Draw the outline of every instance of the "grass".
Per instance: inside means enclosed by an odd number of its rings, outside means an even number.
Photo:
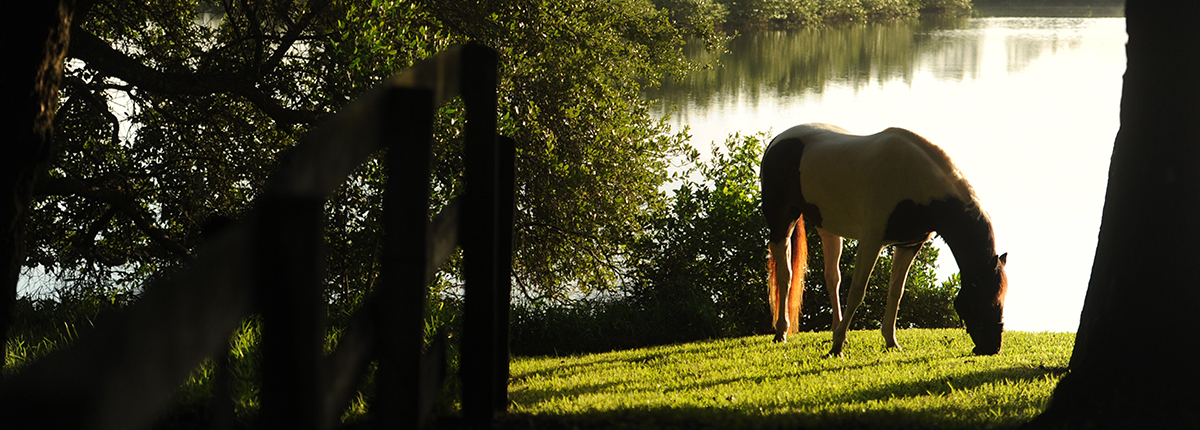
[[[797,334],[787,344],[773,344],[769,335],[725,339],[573,356],[514,357],[511,362],[510,413],[497,418],[498,428],[803,428],[807,429],[1014,428],[1038,415],[1066,367],[1075,336],[1071,333],[1006,332],[1003,354],[984,357],[969,355],[973,344],[962,329],[911,329],[897,333],[904,351],[885,351],[879,331],[851,331],[845,358],[823,358],[830,346],[830,332]],[[241,423],[252,426],[257,408],[258,323],[249,318],[233,339],[228,363],[235,413]],[[44,336],[17,336],[9,341],[4,373],[11,375],[29,362],[74,340],[79,321],[39,327]],[[216,362],[208,359],[181,387],[173,415],[207,423],[205,408],[213,396]],[[370,398],[368,388],[342,417],[349,424],[365,420]],[[449,391],[439,413],[449,415],[441,427],[455,428],[455,396]]]
[[[745,337],[577,356],[515,358],[511,365],[510,398],[514,404],[502,422],[506,427],[597,428],[861,428],[884,429],[933,428],[1012,428],[1038,415],[1066,367],[1075,336],[1071,333],[1006,332],[1003,354],[985,357],[969,355],[972,343],[962,329],[911,329],[897,333],[904,351],[884,351],[878,331],[851,331],[845,358],[823,358],[830,345],[830,332],[796,334],[787,344],[772,344],[769,336]]]

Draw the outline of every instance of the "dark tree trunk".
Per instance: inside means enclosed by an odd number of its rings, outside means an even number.
[[[1066,428],[1200,428],[1200,332],[1197,328],[1200,303],[1200,214],[1200,35],[1194,21],[1200,14],[1200,2],[1128,0],[1126,7],[1128,65],[1124,79],[1120,130],[1116,138],[1097,251],[1070,366],[1070,372],[1059,382],[1046,412],[1032,423],[1031,427]]]
[[[25,13],[4,27],[11,33],[5,39],[6,55],[11,73],[3,82],[4,100],[17,106],[4,116],[3,138],[6,143],[0,147],[0,225],[0,264],[4,273],[0,286],[0,351],[2,351],[12,322],[17,283],[25,257],[23,225],[30,205],[33,179],[40,170],[44,170],[50,154],[52,122],[67,44],[74,0],[42,0],[27,3]]]

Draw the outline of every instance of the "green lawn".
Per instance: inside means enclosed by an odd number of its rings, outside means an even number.
[[[885,351],[879,331],[851,331],[845,358],[823,358],[830,345],[830,332],[796,334],[787,344],[772,344],[770,335],[727,339],[578,356],[515,358],[511,364],[511,414],[502,419],[502,426],[543,428],[873,428],[1013,428],[1039,414],[1067,364],[1075,334],[1006,332],[1003,353],[988,358],[970,355],[972,343],[963,329],[910,329],[897,333],[904,351]]]

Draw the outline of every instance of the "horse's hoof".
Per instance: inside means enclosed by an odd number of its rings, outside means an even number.
[[[828,358],[841,358],[844,356],[843,355],[842,351],[838,350],[832,350],[823,357]]]
[[[784,335],[780,334],[776,334],[773,340],[774,343],[786,342],[786,338]]]
[[[1000,353],[1000,348],[992,349],[987,349],[981,348],[977,346],[971,351],[976,355],[996,355]]]

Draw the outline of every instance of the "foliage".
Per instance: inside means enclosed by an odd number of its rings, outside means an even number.
[[[553,8],[510,11],[509,45],[502,50],[510,75],[502,89],[502,108],[517,116],[507,125],[518,142],[518,182],[523,189],[543,191],[522,193],[518,202],[515,272],[517,289],[529,300],[567,300],[572,288],[585,292],[616,286],[622,248],[636,232],[639,215],[662,204],[657,189],[666,178],[666,160],[685,145],[682,135],[670,135],[666,123],[649,119],[648,104],[637,96],[644,82],[655,82],[666,76],[678,76],[689,69],[680,57],[680,31],[669,25],[665,14],[640,1],[586,2],[561,2],[547,4]],[[535,12],[544,15],[538,20],[529,20],[525,15]]]
[[[647,323],[659,323],[631,306],[629,302],[622,300],[590,300],[578,301],[568,305],[544,305],[516,304],[510,316],[510,348],[513,355],[551,355],[618,350],[653,344],[669,343],[675,339],[663,339],[672,334],[657,330],[645,330]]]
[[[930,241],[926,243],[918,253],[909,271],[897,321],[897,328],[941,328],[964,327],[953,307],[961,282],[957,273],[942,283],[936,283],[936,260],[939,254]],[[871,275],[863,304],[857,310],[851,324],[851,329],[877,329],[881,327],[887,295],[893,249],[889,247],[883,251]],[[812,329],[829,329],[830,313],[828,295],[824,280],[823,257],[811,264],[806,279],[806,293],[804,301],[804,314],[800,326]],[[845,304],[854,270],[852,257],[857,251],[857,242],[847,240],[843,250],[843,257],[839,263],[842,273],[842,284],[839,288],[841,303]],[[818,235],[810,234],[809,249],[811,261],[813,253],[820,255],[821,246]]]
[[[708,336],[757,334],[767,325],[765,291],[766,225],[759,211],[758,166],[767,136],[761,133],[747,136],[733,135],[725,142],[725,152],[715,147],[709,162],[700,162],[698,150],[688,153],[690,169],[684,172],[670,208],[647,220],[648,236],[638,244],[634,265],[637,279],[631,290],[632,299],[643,312],[662,315],[668,323],[655,326],[667,331],[686,333],[689,326],[708,323],[713,329],[698,333]]]
[[[1018,7],[1035,6],[1115,6],[1119,7],[1124,5],[1124,0],[971,0],[975,4],[993,6],[1014,6]]]
[[[701,34],[723,23],[728,13],[727,5],[717,0],[653,0],[656,7],[670,12],[671,21],[684,28],[693,29]]]
[[[653,0],[658,7],[671,11],[672,20],[687,28],[706,28],[710,23],[737,28],[760,28],[764,27],[788,29],[852,22],[880,22],[919,16],[923,14],[963,15],[972,10],[972,0]]]
[[[729,12],[727,20],[736,26],[790,28],[848,22],[875,22],[917,16],[923,13],[962,14],[971,10],[971,0],[726,0],[722,3],[728,8]]]
[[[644,219],[643,236],[629,249],[630,285],[616,295],[577,302],[570,306],[518,306],[513,317],[513,350],[519,354],[534,354],[602,351],[648,345],[770,332],[766,292],[767,228],[760,212],[758,167],[768,134],[731,135],[721,148],[713,148],[711,159],[702,162],[696,150],[689,153],[684,164],[691,167],[678,174],[679,185],[670,204]],[[927,243],[918,254],[909,272],[897,327],[941,328],[962,326],[952,306],[960,285],[957,276],[939,284],[936,280],[938,250]],[[829,330],[830,311],[819,235],[809,228],[809,262],[801,330]],[[889,247],[880,257],[868,285],[865,301],[857,310],[852,329],[879,329],[886,301],[892,251]],[[846,302],[857,242],[847,239],[840,264],[843,273],[842,304]]]
[[[644,85],[700,68],[681,55],[685,34],[713,50],[725,39],[701,21],[672,25],[667,14],[644,0],[611,0],[579,3],[564,0],[484,1],[363,0],[343,2],[277,2],[161,3],[152,8],[124,0],[99,3],[80,13],[58,117],[57,154],[41,186],[30,227],[28,264],[53,276],[57,287],[87,295],[136,293],[151,275],[187,261],[203,240],[204,225],[242,215],[274,167],[277,155],[300,139],[312,125],[386,77],[453,44],[474,41],[496,48],[501,57],[499,100],[501,132],[517,139],[519,184],[515,276],[520,293],[532,301],[563,301],[576,291],[586,292],[616,285],[620,256],[644,213],[663,205],[657,189],[666,178],[666,160],[686,143],[647,112],[648,102],[637,96]],[[375,281],[379,262],[381,188],[386,175],[377,159],[362,166],[327,204],[330,254],[329,297],[335,305],[353,308]],[[436,126],[434,208],[460,192],[462,104],[455,101],[440,110]],[[452,288],[457,278],[447,275],[439,285]]]
[[[934,13],[958,15],[962,15],[972,10],[976,0],[922,0],[919,4],[920,11],[923,13]]]
[[[914,329],[897,331],[903,351],[886,351],[878,332],[850,331],[848,358],[822,358],[829,345],[829,333],[800,333],[784,344],[771,343],[770,336],[743,337],[587,355],[516,358],[511,365],[513,381],[509,388],[513,411],[501,420],[527,427],[568,428],[857,428],[886,429],[933,428],[1014,428],[1041,412],[1066,367],[1075,335],[1071,333],[1006,332],[1004,353],[996,356],[970,356],[971,339],[961,329]]]

